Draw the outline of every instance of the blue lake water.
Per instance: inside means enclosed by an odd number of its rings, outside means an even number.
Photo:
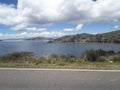
[[[40,55],[51,54],[55,53],[53,54],[59,54],[57,55],[64,54],[73,54],[77,56],[81,55],[81,54],[87,50],[94,49],[112,50],[117,51],[115,52],[120,51],[120,44],[116,44],[100,43],[49,43],[38,41],[1,41],[0,44],[0,55],[2,55],[14,52],[28,51],[36,53],[34,54],[38,56]]]

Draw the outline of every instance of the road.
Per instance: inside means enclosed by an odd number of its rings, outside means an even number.
[[[90,71],[82,70],[84,71],[74,70],[33,70],[11,69],[0,69],[0,90],[120,90],[120,71],[116,72],[112,71]]]

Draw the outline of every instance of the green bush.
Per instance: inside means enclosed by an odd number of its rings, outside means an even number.
[[[13,52],[15,53],[8,54],[0,57],[1,60],[5,62],[7,62],[17,60],[24,60],[30,58],[34,57],[33,56],[33,53],[31,52]]]
[[[95,52],[97,51],[91,50],[87,51],[86,50],[84,57],[85,60],[88,61],[97,61],[98,57],[99,57],[98,53]]]
[[[105,59],[104,58],[100,58],[101,56],[105,56],[114,55],[115,53],[115,52],[111,50],[109,51],[105,51],[100,49],[98,50],[92,50],[94,49],[86,51],[83,55],[83,58],[87,61],[95,61],[93,62],[98,61],[105,61]]]
[[[116,54],[118,55],[110,56],[112,57],[112,61],[116,62],[120,62],[120,54]]]
[[[104,56],[100,56],[97,60],[97,61],[102,62],[106,61],[106,58]]]
[[[32,52],[16,52],[2,56],[0,56],[0,63],[11,63],[26,64],[24,63],[35,65],[49,64],[52,65],[59,65],[63,66],[67,64],[71,64],[87,62],[87,61],[90,62],[102,62],[107,61],[120,62],[120,54],[119,52],[115,53],[115,52],[111,50],[110,51],[106,51],[99,49],[100,50],[95,50],[91,49],[93,50],[89,50],[84,53],[82,57],[77,57],[71,54],[58,56],[59,55],[54,54],[46,55],[38,57],[34,57],[34,56]]]
[[[66,62],[72,62],[70,63],[75,62],[76,58],[76,56],[71,54],[66,54],[68,55],[62,55],[58,58],[62,58],[61,59]]]

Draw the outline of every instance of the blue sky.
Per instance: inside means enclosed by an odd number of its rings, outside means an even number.
[[[7,5],[11,4],[14,4],[16,6],[18,1],[16,0],[0,0],[0,3],[5,4],[9,4]]]
[[[0,0],[0,39],[11,38],[24,38],[40,36],[51,37],[58,37],[71,34],[90,33],[94,34],[108,32],[118,30],[120,29],[120,21],[119,23],[120,18],[119,16],[120,4],[119,0],[116,0],[116,2],[113,2],[113,0],[53,0],[54,2],[49,1],[51,0],[36,0],[36,2],[33,0],[18,0],[20,1],[14,0]],[[111,5],[111,8],[107,8],[110,7]]]

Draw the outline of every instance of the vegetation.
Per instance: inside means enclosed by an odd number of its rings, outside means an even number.
[[[34,56],[32,52],[13,52],[15,53],[8,54],[0,57],[0,61],[3,62],[7,62],[5,63],[13,61],[15,62],[21,60],[26,60],[32,58],[34,57],[32,56]]]
[[[61,37],[56,39],[52,41],[49,41],[49,43],[50,43],[54,42],[52,43],[57,42],[63,42],[61,43],[65,42],[63,43],[68,42],[80,42],[81,43],[92,42],[107,43],[120,43],[120,30],[116,31],[100,34],[95,34],[97,35],[92,34],[88,34],[82,33],[84,34],[70,35]]]
[[[120,52],[115,52],[111,50],[110,51],[106,51],[99,49],[101,50],[89,50],[82,54],[84,55],[77,57],[73,55],[70,54],[66,55],[58,55],[54,54],[41,56],[39,57],[35,57],[33,53],[31,52],[16,52],[9,54],[1,56],[0,57],[0,67],[32,67],[36,68],[40,67],[47,68],[79,68],[96,69],[120,69]]]
[[[42,37],[31,37],[33,38],[23,39],[26,40],[52,40],[52,38]]]
[[[102,62],[100,61],[105,61],[107,60],[102,57],[113,56],[114,54],[118,54],[111,50],[109,51],[104,51],[100,49],[98,50],[90,50],[85,52],[83,57],[85,57],[83,58],[87,61],[91,61],[94,62],[98,61]]]

